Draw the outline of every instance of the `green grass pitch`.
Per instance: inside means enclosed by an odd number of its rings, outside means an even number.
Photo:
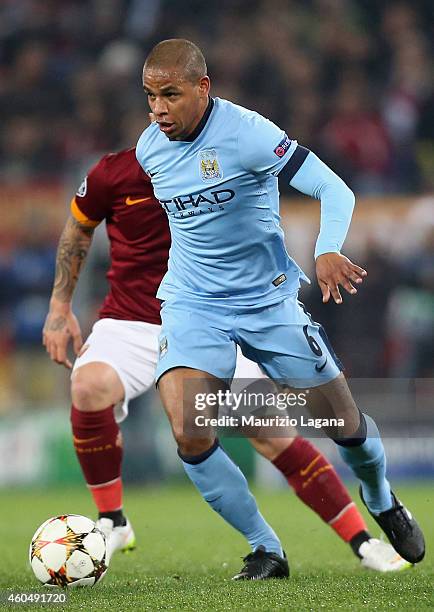
[[[69,612],[99,610],[127,611],[158,610],[214,611],[245,610],[271,611],[278,610],[311,611],[324,610],[434,610],[434,554],[429,547],[434,538],[433,505],[433,483],[411,487],[397,487],[398,492],[418,518],[425,531],[428,548],[426,560],[417,567],[400,573],[383,575],[362,570],[347,546],[336,537],[333,532],[286,490],[273,492],[255,491],[261,509],[281,537],[290,562],[291,576],[289,580],[261,582],[231,582],[230,577],[241,568],[241,557],[249,552],[244,540],[206,506],[192,487],[126,489],[125,505],[136,531],[139,549],[129,554],[114,556],[105,580],[98,587],[69,591],[69,603],[64,606],[14,606],[34,610],[65,610]],[[26,590],[46,592],[36,581],[27,562],[27,549],[34,530],[49,516],[64,513],[79,513],[93,517],[94,510],[85,487],[76,489],[0,492],[0,590],[15,592]],[[379,535],[376,526],[369,520],[373,535]]]

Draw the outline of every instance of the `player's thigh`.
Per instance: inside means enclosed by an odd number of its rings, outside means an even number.
[[[277,393],[282,393],[278,386],[265,374],[258,364],[244,356],[238,347],[235,375],[231,387],[232,393],[242,393],[241,397],[245,398],[237,410],[237,416],[240,417],[240,408],[244,416],[257,415],[258,411],[265,416],[283,416],[287,414],[277,407],[277,402],[272,399],[278,397]],[[270,459],[277,457],[283,450],[289,446],[297,435],[297,430],[290,426],[282,426],[278,424],[267,426],[240,426],[240,432],[247,437],[258,452]]]
[[[215,400],[218,396],[219,391],[224,392],[228,386],[222,381],[206,372],[184,367],[177,367],[163,373],[158,382],[158,387],[163,405],[170,422],[174,436],[180,446],[188,440],[196,440],[192,447],[199,450],[206,450],[215,438],[214,428],[210,425],[204,425],[204,418],[213,418],[217,416],[218,406]],[[197,417],[201,417],[201,424],[197,424]]]
[[[214,308],[202,305],[192,301],[175,300],[165,302],[161,310],[162,326],[159,338],[159,353],[156,374],[157,383],[164,373],[172,369],[183,367],[205,372],[212,376],[224,380],[232,380],[235,369],[236,353],[236,346],[231,336],[227,313],[218,307]]]
[[[329,382],[339,376],[342,367],[331,346],[322,326],[313,320],[296,297],[292,296],[277,304],[260,309],[244,316],[241,320],[241,326],[239,330],[240,344],[244,354],[258,363],[266,374],[274,380],[283,382],[293,388],[313,388]]]
[[[161,326],[141,322],[110,319],[101,319],[94,324],[92,332],[85,342],[79,357],[74,361],[73,376],[86,365],[93,363],[104,363],[115,371],[121,383],[123,390],[122,404],[116,406],[117,420],[122,420],[128,412],[128,402],[148,390],[153,384],[158,352],[158,336]]]

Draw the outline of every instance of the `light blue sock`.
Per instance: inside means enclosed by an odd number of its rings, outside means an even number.
[[[247,481],[241,471],[219,445],[215,449],[208,457],[196,464],[187,462],[190,458],[181,457],[185,471],[204,499],[218,513],[231,525],[246,537],[253,551],[262,544],[268,552],[274,552],[283,557],[281,545],[277,536],[273,530],[267,523],[259,511],[255,500],[248,487]]]
[[[386,458],[381,438],[377,427],[371,416],[364,414],[367,427],[367,436],[365,442],[359,446],[338,446],[341,457],[359,479],[361,484],[364,501],[371,512],[378,514],[392,507],[392,501],[389,482],[386,478]]]

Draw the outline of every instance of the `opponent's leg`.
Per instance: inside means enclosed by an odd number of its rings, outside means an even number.
[[[300,436],[292,437],[273,437],[263,438],[260,434],[259,437],[249,439],[256,450],[280,470],[300,500],[304,503],[332,528],[341,539],[350,546],[352,551],[360,560],[363,567],[383,572],[398,571],[411,566],[395,552],[391,545],[373,538],[370,534],[363,518],[333,466],[319,449],[306,439]]]
[[[321,452],[318,448],[305,438],[298,436],[294,438],[277,437],[273,438],[250,438],[250,442],[259,453],[273,463],[275,467],[279,469],[300,500],[330,526],[344,542],[350,543],[358,536],[364,532],[369,540],[366,524],[333,466]]]
[[[71,419],[74,447],[86,481],[99,512],[98,524],[109,538],[110,556],[115,550],[133,548],[135,543],[134,535],[130,525],[123,513],[121,468],[122,464],[122,434],[114,417],[113,406],[124,399],[124,388],[116,371],[106,363],[98,362],[90,362],[74,370],[71,381],[71,394],[72,400]]]
[[[176,368],[168,371],[161,376],[158,385],[162,401],[169,419],[174,436],[178,444],[178,452],[187,474],[208,504],[247,539],[253,551],[246,559],[246,565],[236,578],[256,578],[283,577],[288,575],[288,566],[283,554],[280,542],[273,530],[266,522],[259,511],[254,498],[250,492],[245,477],[220,446],[214,436],[211,429],[202,428],[194,432],[195,400],[197,393],[216,393],[220,390],[224,392],[226,388],[220,380],[204,372],[187,368]]]

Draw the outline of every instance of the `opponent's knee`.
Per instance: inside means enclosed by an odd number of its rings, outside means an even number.
[[[71,386],[71,396],[73,405],[79,410],[84,411],[97,411],[106,408],[113,403],[111,396],[112,396],[110,386],[104,379],[104,377],[98,378],[90,375],[83,371],[77,370],[72,377]]]

